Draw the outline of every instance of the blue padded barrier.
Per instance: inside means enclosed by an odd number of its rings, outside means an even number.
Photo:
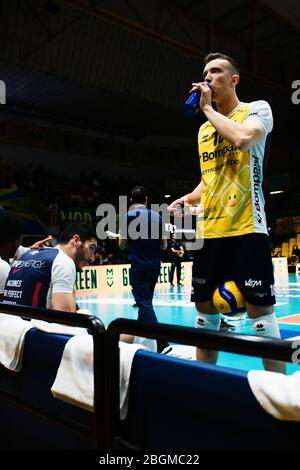
[[[9,371],[0,365],[0,406],[1,424],[0,431],[2,448],[30,448],[35,449],[46,448],[89,448],[93,446],[91,437],[93,430],[93,414],[54,398],[51,393],[51,387],[55,379],[65,345],[71,336],[51,334],[32,329],[27,332],[25,340],[22,367],[19,372]],[[73,430],[80,430],[80,435]],[[67,429],[62,423],[68,424]]]
[[[120,438],[138,448],[159,450],[220,449],[273,448],[280,449],[297,448],[300,429],[300,423],[281,422],[264,412],[253,395],[248,384],[247,373],[243,371],[174,358],[142,351],[138,351],[135,356],[132,368],[130,383],[128,416],[119,431]]]
[[[107,435],[110,442],[114,442],[122,448],[134,448],[166,450],[219,449],[217,448],[244,449],[275,448],[273,449],[298,448],[297,438],[300,430],[300,423],[278,421],[266,413],[257,402],[249,387],[246,372],[149,353],[138,351],[134,359],[131,375],[129,397],[129,412],[125,423],[120,423],[117,411],[118,395],[107,396],[112,419]],[[109,351],[112,366],[107,372],[111,390],[118,389],[118,357],[115,352],[119,334],[124,333],[157,338],[214,350],[218,350],[287,362],[291,362],[294,350],[290,341],[277,340],[250,335],[230,334],[164,324],[152,325],[125,319],[116,319],[107,328]]]
[[[94,384],[94,412],[91,413],[53,398],[50,389],[55,379],[65,345],[70,337],[63,335],[49,334],[32,329],[26,333],[22,369],[18,372],[11,372],[0,365],[0,414],[1,418],[0,435],[0,449],[88,449],[92,448],[103,449],[107,447],[108,438],[106,430],[107,426],[106,395],[107,381],[105,345],[105,327],[99,318],[89,315],[79,315],[68,312],[6,304],[1,304],[1,312],[13,316],[20,316],[25,319],[35,318],[64,325],[86,328],[93,338]]]

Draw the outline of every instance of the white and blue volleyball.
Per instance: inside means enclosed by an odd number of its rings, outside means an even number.
[[[238,288],[235,282],[231,280],[232,281],[227,281],[218,285],[214,291],[212,300],[215,307],[218,312],[232,317],[239,316],[246,311],[246,301],[240,290]]]

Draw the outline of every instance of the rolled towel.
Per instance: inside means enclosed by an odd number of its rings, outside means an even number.
[[[250,387],[254,395],[264,410],[275,418],[279,420],[296,421],[300,421],[300,372],[296,372],[289,376],[283,374],[272,372],[256,370],[252,370],[248,372],[248,379]]]
[[[21,369],[25,336],[28,330],[29,330],[33,327],[30,321],[24,320],[19,317],[4,314],[0,314],[0,363],[9,370],[18,371]]]
[[[94,389],[93,354],[93,339],[91,335],[75,336],[68,341],[65,347],[60,365],[54,382],[51,391],[54,397],[87,410],[92,411],[94,406]],[[130,377],[132,362],[136,351],[140,349],[147,349],[142,346],[126,343],[119,341],[120,353],[120,415],[121,419],[125,419],[127,413],[128,403],[128,388]]]
[[[139,345],[143,346],[150,351],[155,352],[157,352],[157,341],[154,339],[137,336],[134,336],[133,344]]]
[[[44,332],[51,333],[67,335],[75,336],[76,335],[88,334],[88,333],[87,329],[79,327],[74,327],[66,325],[56,323],[52,323],[41,320],[33,319],[31,321],[32,326]]]

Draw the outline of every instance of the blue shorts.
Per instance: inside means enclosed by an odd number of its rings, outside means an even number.
[[[248,302],[255,305],[268,306],[276,303],[274,292],[274,277],[270,246],[268,236],[263,234],[248,234],[246,235],[220,238],[216,239],[205,239],[203,248],[195,252],[192,274],[192,290],[191,301],[200,303],[210,301],[217,284],[230,280],[234,280]]]

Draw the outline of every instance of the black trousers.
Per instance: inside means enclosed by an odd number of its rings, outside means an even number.
[[[148,323],[156,324],[158,322],[153,306],[153,298],[155,286],[160,272],[160,269],[137,271],[130,269],[130,282],[132,289],[132,293],[134,297],[136,303],[138,307],[138,320]],[[157,349],[159,353],[168,346],[170,346],[168,342],[164,340],[157,340]]]
[[[175,270],[176,268],[177,282],[178,283],[180,283],[181,275],[181,259],[179,258],[177,259],[175,261],[175,259],[171,261],[171,266],[169,278],[169,282],[172,283],[173,283],[174,276]]]

